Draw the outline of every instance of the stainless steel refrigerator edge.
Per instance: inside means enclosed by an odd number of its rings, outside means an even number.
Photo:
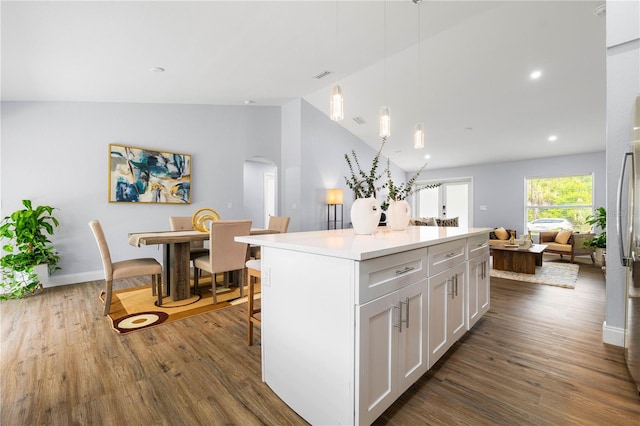
[[[625,337],[624,342],[625,360],[630,373],[634,380],[640,397],[640,94],[636,99],[632,122],[631,140],[630,145],[631,151],[626,153],[623,159],[618,189],[618,212],[616,226],[618,237],[621,263],[626,267],[626,280],[625,303],[626,312],[625,321]],[[624,216],[623,201],[625,192],[628,193],[626,215],[626,221]],[[627,225],[623,229],[623,224]]]

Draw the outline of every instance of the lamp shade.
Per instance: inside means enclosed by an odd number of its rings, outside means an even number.
[[[327,190],[327,204],[336,205],[342,205],[343,203],[343,189],[332,188]]]

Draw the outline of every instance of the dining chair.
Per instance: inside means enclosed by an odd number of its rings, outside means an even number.
[[[172,216],[169,218],[170,222],[171,231],[194,230],[192,219],[192,217]],[[191,262],[198,257],[205,256],[209,254],[209,249],[204,247],[204,241],[190,241],[190,260]]]
[[[277,233],[287,233],[290,221],[290,217],[276,216],[272,216],[270,215],[267,229],[274,231],[277,231]],[[260,246],[250,246],[250,258],[255,259],[259,259],[261,255],[261,250]]]
[[[112,262],[108,245],[101,225],[98,220],[91,220],[89,225],[97,242],[103,265],[106,286],[105,293],[104,314],[106,317],[109,313],[112,297],[113,280],[137,277],[148,275],[152,275],[152,295],[157,295],[157,302],[158,306],[162,306],[162,265],[156,260],[152,258],[139,258],[120,261]]]
[[[261,308],[255,306],[255,300],[254,298],[256,287],[261,281],[261,260],[257,259],[247,260],[245,265],[247,269],[247,284],[248,290],[247,311],[248,315],[247,319],[248,323],[247,338],[247,344],[251,346],[253,343],[253,329],[254,325],[261,326],[261,319],[255,315],[261,312]]]
[[[286,233],[290,222],[290,217],[274,216],[269,216],[268,230],[272,230],[277,231],[280,233]]]
[[[211,222],[209,246],[209,255],[199,257],[194,260],[194,287],[198,292],[198,284],[200,271],[205,271],[211,274],[212,278],[213,305],[217,303],[216,284],[215,274],[236,271],[240,271],[239,285],[241,298],[243,295],[244,287],[245,263],[247,259],[247,243],[236,242],[234,237],[251,235],[250,234],[252,220],[224,220],[220,221]]]

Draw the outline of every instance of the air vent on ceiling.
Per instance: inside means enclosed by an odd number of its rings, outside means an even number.
[[[357,123],[357,124],[362,125],[366,124],[366,120],[363,118],[359,116],[358,116],[352,119]]]
[[[312,78],[317,79],[321,79],[331,74],[331,72],[329,71],[322,71],[322,72],[312,77]]]

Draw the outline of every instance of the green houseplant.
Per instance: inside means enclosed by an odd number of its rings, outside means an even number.
[[[0,237],[3,241],[2,247],[4,254],[0,261],[0,270],[2,277],[0,299],[17,298],[34,293],[37,289],[41,288],[41,284],[34,269],[37,265],[46,264],[50,273],[61,268],[57,266],[61,258],[52,245],[49,236],[53,235],[55,227],[59,227],[59,222],[52,214],[54,208],[50,206],[39,206],[33,207],[31,200],[22,200],[24,209],[15,211],[0,222]]]
[[[602,232],[584,243],[585,248],[590,248],[595,249],[595,254],[596,260],[600,265],[603,261],[603,253],[606,248],[606,209],[603,207],[598,207],[593,215],[587,216],[586,223],[596,228],[600,228]]]
[[[354,193],[356,199],[361,198],[375,197],[377,192],[383,186],[376,186],[376,182],[381,178],[384,172],[378,174],[378,169],[381,152],[388,138],[383,137],[381,145],[372,162],[371,170],[368,173],[362,170],[355,150],[352,150],[351,155],[353,159],[347,154],[344,156],[349,168],[350,173],[349,177],[345,176],[345,183]]]

